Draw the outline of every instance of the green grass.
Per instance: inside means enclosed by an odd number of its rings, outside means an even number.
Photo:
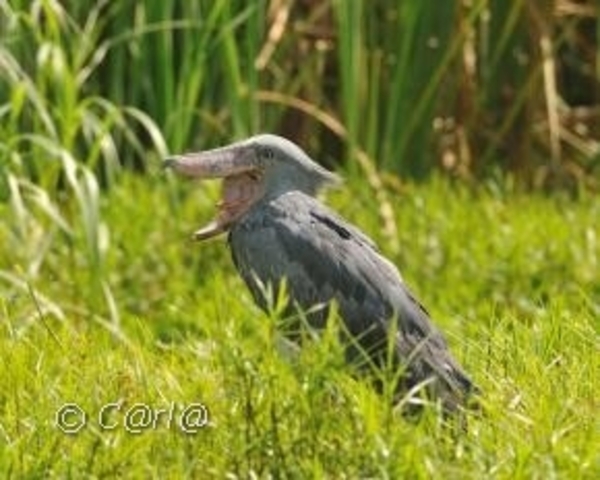
[[[121,165],[144,168],[149,149],[165,152],[159,131],[174,151],[222,143],[260,131],[278,131],[311,148],[323,151],[330,163],[340,161],[340,150],[348,147],[347,164],[355,166],[357,148],[365,152],[384,170],[423,179],[438,167],[462,177],[489,175],[497,170],[514,172],[521,183],[531,186],[598,187],[599,125],[597,112],[600,80],[597,6],[592,0],[556,5],[542,1],[459,0],[411,2],[400,0],[331,0],[320,3],[206,0],[186,2],[83,0],[67,7],[57,0],[14,1],[0,0],[0,136],[8,141],[0,146],[0,159],[25,164],[36,176],[50,176],[21,157],[46,155],[50,146],[68,151],[78,161],[101,171],[110,180]],[[343,143],[318,114],[315,110],[346,128]],[[313,113],[300,115],[300,111],[299,103],[311,106]]]
[[[114,2],[95,0],[77,2],[0,0],[0,397],[0,477],[221,477],[556,478],[600,478],[598,399],[600,291],[600,201],[597,196],[598,133],[598,43],[590,34],[599,24],[590,0],[566,16],[552,11],[542,2],[476,0],[472,2],[330,1],[308,9],[305,2],[199,0],[192,2]],[[274,319],[260,313],[234,271],[224,241],[193,245],[188,235],[211,215],[218,192],[215,184],[199,189],[159,173],[158,160],[168,153],[227,142],[260,131],[281,132],[296,140],[321,162],[339,165],[349,176],[344,189],[329,193],[330,203],[371,235],[395,263],[447,335],[452,348],[484,392],[485,415],[472,415],[467,432],[455,435],[430,411],[419,423],[406,420],[347,371],[332,333],[308,345],[293,359],[279,353]],[[201,402],[209,412],[209,423],[193,435],[160,418],[155,428],[134,434],[123,426],[124,413],[141,402],[156,410],[175,405],[175,421],[185,407]],[[60,406],[75,402],[89,414],[89,425],[75,436],[62,433],[54,421]],[[522,185],[560,187],[552,195],[522,194]],[[104,405],[120,401],[104,419],[117,427],[106,431],[97,421]],[[421,183],[404,182],[386,171],[426,179]],[[439,176],[441,170],[453,172],[464,184]]]
[[[91,258],[85,251],[85,226],[78,221],[77,199],[65,199],[60,207],[66,227],[62,230],[24,195],[25,221],[14,204],[1,204],[0,299],[0,472],[11,477],[104,477],[118,474],[133,477],[315,476],[441,478],[598,478],[599,470],[597,407],[600,396],[598,341],[600,248],[600,201],[584,195],[578,200],[522,195],[508,188],[482,187],[474,191],[438,178],[425,185],[406,184],[401,190],[388,190],[397,221],[399,250],[383,234],[374,197],[359,178],[349,178],[343,190],[329,193],[329,202],[378,241],[448,335],[452,348],[484,392],[485,415],[472,415],[467,432],[456,435],[441,425],[433,411],[420,422],[404,420],[367,386],[349,375],[331,338],[309,343],[296,359],[287,359],[277,350],[274,320],[259,312],[234,271],[222,240],[199,245],[188,242],[188,234],[211,214],[215,188],[199,188],[158,174],[142,177],[125,174],[100,200],[99,211],[105,230],[96,274],[90,267]],[[124,416],[113,410],[107,420],[122,423],[108,432],[98,424],[97,415],[104,404],[122,401],[122,412],[141,402],[156,410],[175,403],[177,410],[198,401],[208,408],[209,424],[192,435],[164,420],[136,435],[125,430]],[[74,436],[62,433],[54,423],[58,408],[73,401],[89,413],[89,425]]]

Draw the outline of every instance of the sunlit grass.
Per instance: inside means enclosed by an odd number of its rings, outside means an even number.
[[[213,211],[210,199],[192,184],[174,185],[164,176],[137,177],[125,175],[101,202],[101,213],[109,232],[104,273],[119,319],[115,319],[105,297],[90,301],[80,283],[85,274],[77,270],[86,253],[66,247],[61,237],[52,238],[36,277],[27,288],[28,275],[5,248],[0,253],[3,264],[0,348],[2,355],[0,434],[3,443],[0,470],[17,475],[180,475],[271,474],[428,477],[432,475],[507,478],[557,475],[570,478],[593,478],[597,472],[596,419],[598,348],[597,216],[600,206],[594,197],[577,202],[539,197],[503,197],[481,190],[476,193],[440,180],[426,186],[407,185],[404,192],[391,195],[400,231],[401,253],[392,257],[448,336],[452,347],[484,392],[485,413],[469,418],[469,431],[454,438],[431,416],[418,423],[403,419],[365,384],[350,375],[327,340],[308,344],[299,356],[289,360],[277,350],[274,323],[257,309],[234,271],[223,241],[199,245],[189,242],[189,233]],[[194,435],[160,423],[136,436],[122,426],[104,431],[95,419],[104,404],[121,401],[124,409],[143,402],[157,409],[200,402],[208,408],[211,422]],[[345,190],[330,195],[331,203],[385,246],[372,198],[357,179],[349,178]],[[90,426],[74,436],[61,433],[55,425],[55,411],[66,402],[77,402],[89,415]],[[1,237],[10,238],[13,213],[3,205]],[[8,273],[26,284],[20,288],[5,279]],[[38,306],[50,301],[62,314]],[[115,411],[108,419],[125,422]]]
[[[594,186],[594,160],[599,153],[593,124],[562,125],[563,156],[575,182],[569,196],[524,193],[514,185],[555,160],[556,93],[548,82],[549,59],[534,54],[553,15],[534,2],[326,2],[304,12],[301,2],[107,2],[78,2],[0,1],[0,477],[222,477],[553,478],[600,478],[598,439],[600,276],[600,200],[581,185]],[[198,245],[189,241],[190,233],[212,216],[218,186],[183,184],[160,172],[159,161],[168,149],[180,151],[280,129],[297,139],[318,161],[345,164],[345,187],[328,195],[332,205],[376,240],[447,335],[453,351],[483,391],[483,413],[470,415],[468,431],[459,434],[444,426],[434,411],[418,422],[404,419],[366,384],[348,373],[332,334],[286,356],[275,334],[275,321],[258,310],[236,274],[223,240]],[[154,410],[174,408],[175,423],[160,422],[135,435],[124,426],[124,412],[142,402]],[[458,177],[473,180],[484,171],[500,171],[509,163],[524,175],[463,185],[435,175],[430,167],[442,159]],[[88,413],[88,427],[69,436],[56,426],[56,411],[72,401]],[[176,421],[181,409],[198,402],[208,409],[209,422],[194,434],[184,433]],[[376,171],[377,164],[387,171],[430,177],[420,185]],[[107,419],[117,424],[107,430],[97,417],[105,405],[115,403]],[[571,41],[561,34],[550,42],[555,50]],[[558,23],[578,29],[580,16]],[[534,125],[523,112],[538,112]]]

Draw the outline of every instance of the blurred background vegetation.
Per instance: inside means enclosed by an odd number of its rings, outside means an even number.
[[[0,472],[28,478],[128,474],[134,477],[230,476],[261,477],[268,471],[297,472],[297,477],[375,477],[374,466],[392,478],[597,478],[598,320],[600,313],[600,37],[599,2],[585,0],[0,0],[0,359]],[[161,160],[169,153],[213,147],[260,132],[280,133],[299,143],[318,161],[343,173],[348,187],[328,196],[333,207],[372,236],[422,299],[493,406],[466,443],[438,442],[431,429],[390,422],[384,407],[351,382],[343,404],[332,404],[328,385],[345,385],[317,342],[292,375],[271,346],[271,326],[246,295],[222,243],[192,248],[185,241],[201,220],[211,217],[218,194],[213,183],[200,188],[161,174]],[[92,431],[78,440],[58,435],[52,420],[58,404],[72,398],[92,406],[124,396],[131,401],[198,398],[208,403],[218,426],[208,435],[111,436]]]
[[[87,166],[105,183],[123,166],[144,169],[168,150],[178,151],[212,146],[261,131],[278,132],[300,143],[329,165],[344,163],[351,168],[378,168],[383,171],[421,179],[437,169],[471,181],[508,174],[526,187],[597,187],[600,168],[600,59],[598,5],[592,0],[432,0],[426,1],[386,0],[319,0],[195,1],[1,0],[0,5],[0,160],[4,199],[13,173],[49,189],[68,178],[69,162]]]

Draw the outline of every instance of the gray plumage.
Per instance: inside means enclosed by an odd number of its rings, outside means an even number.
[[[395,266],[386,259],[366,235],[318,201],[313,195],[321,187],[337,181],[335,176],[315,163],[298,147],[285,139],[271,135],[261,135],[228,147],[167,160],[167,165],[190,176],[225,178],[224,201],[217,221],[195,234],[201,239],[226,231],[234,263],[256,302],[264,311],[269,307],[265,295],[268,286],[276,288],[285,280],[291,308],[304,310],[309,324],[316,329],[324,328],[328,313],[328,305],[335,301],[350,339],[346,339],[347,358],[351,363],[379,368],[389,366],[389,348],[392,344],[392,364],[403,371],[397,390],[398,397],[422,383],[429,395],[439,399],[447,411],[452,411],[464,403],[474,388],[468,377],[450,353],[443,335],[432,323],[427,312],[407,288]],[[230,167],[218,172],[219,160]],[[390,343],[389,334],[396,335]]]

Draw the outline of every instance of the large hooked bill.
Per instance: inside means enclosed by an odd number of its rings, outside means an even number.
[[[262,169],[256,165],[256,159],[253,147],[241,145],[235,145],[199,152],[173,156],[166,159],[163,164],[164,168],[170,169],[181,175],[192,178],[207,179],[223,178],[221,200],[217,204],[217,215],[213,220],[193,234],[193,239],[199,241],[214,237],[229,230],[233,223],[243,215],[260,197],[262,193]]]

